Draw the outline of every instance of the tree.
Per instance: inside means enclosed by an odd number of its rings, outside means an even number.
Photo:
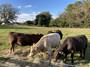
[[[59,26],[63,26],[74,27],[90,27],[90,0],[84,0],[82,1],[77,1],[73,4],[69,4],[66,8],[64,12],[60,14],[58,18],[57,18],[54,20],[58,19],[57,22],[62,24]],[[54,23],[54,25],[55,25],[55,24]],[[64,26],[64,24],[65,24],[65,25]]]
[[[69,25],[69,27],[73,27],[78,25],[81,21],[81,17],[82,19],[81,15],[81,11],[82,3],[79,1],[78,1],[73,4],[69,4],[66,9],[65,13],[66,13],[67,22]]]
[[[33,21],[27,20],[29,21],[24,22],[25,25],[33,25]]]
[[[66,14],[65,13],[61,13],[63,14],[59,14],[61,15],[55,19],[52,19],[50,22],[49,26],[51,26],[62,27],[66,26]]]
[[[85,27],[90,27],[90,0],[87,0],[83,1],[82,9],[83,15],[82,22],[83,20],[84,26]]]
[[[14,8],[12,5],[8,4],[0,4],[0,19],[3,20],[4,23],[10,23],[11,20],[13,23],[13,19],[14,21],[17,17],[17,13],[18,15],[19,13],[18,9]]]
[[[51,14],[48,12],[43,12],[37,15],[35,20],[35,24],[41,26],[49,26],[49,25],[51,18]]]

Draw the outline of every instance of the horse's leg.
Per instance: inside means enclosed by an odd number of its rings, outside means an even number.
[[[14,53],[14,49],[15,45],[14,43],[12,46],[12,53]]]
[[[51,56],[52,54],[51,47],[48,47],[47,49],[48,51],[49,59],[51,62]]]
[[[50,43],[46,40],[45,42],[44,40],[44,45],[47,51],[48,51],[48,54],[51,58],[51,43]]]
[[[83,55],[82,59],[85,59],[86,49],[83,50]]]
[[[51,49],[51,48],[48,48],[48,55],[51,56],[51,52],[52,54]]]
[[[82,58],[82,49],[80,52],[80,58]]]
[[[67,54],[65,54],[65,58],[64,60],[65,62],[67,58]]]
[[[83,52],[83,59],[85,59],[86,50],[87,46],[87,44],[86,44],[84,49]]]
[[[10,55],[12,51],[12,46],[10,42],[9,44],[9,55]]]
[[[13,43],[9,43],[9,54],[14,53],[14,46],[16,45],[12,42]]]
[[[74,55],[74,51],[72,49],[71,54],[71,62],[73,65],[74,61],[73,59]]]

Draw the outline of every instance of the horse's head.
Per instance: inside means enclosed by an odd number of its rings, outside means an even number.
[[[37,48],[35,43],[33,43],[33,45],[31,47],[29,56],[33,56],[34,55],[38,52],[38,48]]]
[[[58,59],[62,59],[63,56],[64,58],[63,52],[58,50],[59,49],[55,50],[55,51],[53,55],[53,61],[57,61]]]
[[[60,36],[62,40],[63,36],[63,35],[61,31],[60,30],[56,30],[56,34],[57,32]]]

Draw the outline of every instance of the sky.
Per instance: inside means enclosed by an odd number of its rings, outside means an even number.
[[[75,3],[77,1],[81,1],[79,0],[0,0],[0,4],[5,3],[11,4],[12,6],[19,9],[19,13],[20,13],[18,16],[17,21],[20,22],[25,22],[27,20],[34,20],[36,16],[37,15],[42,12],[48,12],[53,16],[51,17],[56,18],[60,13],[64,12],[64,11],[67,6],[67,5]]]

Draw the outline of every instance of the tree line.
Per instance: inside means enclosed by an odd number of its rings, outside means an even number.
[[[51,22],[50,26],[51,25],[52,26],[65,27],[90,27],[90,0],[85,0],[81,1],[78,1],[73,4],[69,4],[66,8],[64,12],[59,15],[60,16],[55,19],[52,19]]]
[[[68,5],[63,13],[60,13],[58,17],[54,19],[53,19],[51,14],[48,12],[41,12],[40,14],[36,15],[36,19],[34,21],[30,21],[28,20],[23,24],[30,25],[34,25],[43,26],[50,27],[48,26],[52,27],[50,26],[63,27],[72,27],[70,28],[75,27],[90,27],[90,0],[83,0],[81,1],[76,1],[75,3],[71,4]],[[17,9],[12,7],[11,5],[5,4],[1,4],[0,7],[0,20],[3,20],[5,22],[9,21],[8,22],[15,20],[17,16],[17,14],[19,14],[18,10]]]

